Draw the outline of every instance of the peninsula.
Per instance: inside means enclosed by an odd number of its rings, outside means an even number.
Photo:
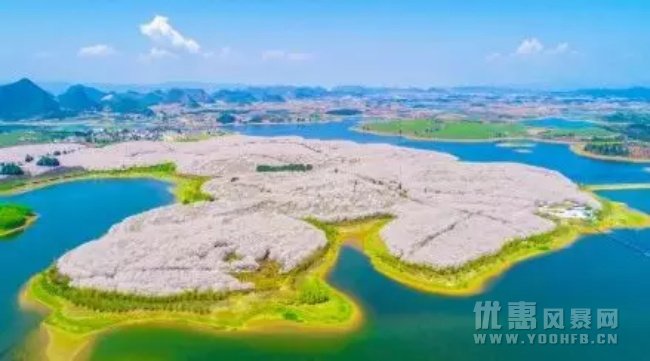
[[[32,210],[25,206],[14,204],[0,204],[0,238],[6,237],[21,231],[26,228],[35,220],[36,216]]]
[[[489,279],[518,261],[568,244],[581,234],[602,231],[616,227],[638,227],[650,225],[649,216],[593,196],[557,172],[515,163],[463,163],[451,155],[378,144],[363,145],[345,141],[317,141],[294,137],[268,138],[232,135],[193,142],[128,142],[97,148],[66,144],[68,151],[58,156],[61,166],[102,174],[174,163],[177,175],[201,177],[200,192],[207,194],[203,201],[187,204],[178,203],[127,218],[110,229],[107,234],[66,253],[47,270],[31,279],[22,298],[42,304],[55,312],[45,320],[52,333],[89,334],[114,326],[145,321],[177,321],[228,330],[280,323],[306,327],[349,329],[357,326],[362,312],[352,301],[326,283],[325,278],[344,242],[354,240],[369,257],[377,270],[398,281],[427,291],[451,294],[478,293]],[[20,147],[0,149],[0,156],[24,157]],[[39,154],[30,148],[35,157],[51,152],[44,145]]]
[[[625,134],[625,129],[609,126],[605,123],[594,123],[556,119],[560,124],[583,123],[576,127],[570,127],[566,129],[552,126],[529,124],[525,121],[484,121],[465,119],[459,119],[452,117],[426,118],[366,121],[353,129],[357,131],[386,136],[398,136],[411,139],[456,142],[497,142],[504,146],[514,148],[520,152],[526,152],[527,141],[562,143],[570,145],[570,150],[581,156],[597,159],[626,162],[643,163],[650,162],[650,148],[646,142],[640,141],[623,141]]]

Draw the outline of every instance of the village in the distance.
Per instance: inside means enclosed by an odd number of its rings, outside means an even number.
[[[342,86],[330,88],[298,86],[222,86],[206,84],[165,84],[141,86],[37,84],[27,78],[0,87],[0,146],[66,141],[97,144],[106,144],[131,140],[194,140],[235,131],[237,125],[251,124],[298,123],[326,122],[352,118],[362,121],[361,130],[396,133],[419,138],[458,140],[480,140],[484,138],[510,140],[518,138],[579,143],[584,154],[606,157],[621,157],[641,160],[650,158],[650,88],[604,89],[587,89],[552,91],[482,87],[434,88],[378,88],[358,86]],[[476,123],[471,129],[463,129],[451,135],[440,128]],[[404,130],[383,126],[373,129],[373,123],[396,122],[407,125]]]

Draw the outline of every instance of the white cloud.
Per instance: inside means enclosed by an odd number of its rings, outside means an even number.
[[[312,54],[308,53],[300,52],[286,52],[288,51],[273,49],[275,50],[267,50],[263,52],[261,56],[262,60],[267,61],[281,61],[300,62],[309,60],[313,58]]]
[[[87,46],[79,49],[77,54],[81,57],[103,57],[112,55],[117,52],[110,46],[105,44],[96,44],[94,45]]]
[[[523,39],[522,43],[518,47],[515,52],[516,55],[524,56],[537,54],[544,51],[544,45],[536,38]]]
[[[577,52],[571,49],[570,45],[566,42],[562,42],[553,47],[548,47],[541,42],[538,38],[533,37],[524,39],[515,50],[509,53],[492,52],[485,57],[485,61],[491,63],[499,61],[508,61],[508,59],[525,58],[529,58],[543,56],[549,57],[552,56],[557,56],[565,54],[577,54]]]
[[[143,62],[149,62],[155,60],[167,58],[173,58],[177,56],[176,54],[165,49],[156,47],[152,47],[148,53],[139,55],[139,60]]]
[[[169,19],[167,17],[156,15],[149,23],[141,24],[140,29],[141,33],[149,38],[161,47],[167,47],[184,50],[190,53],[199,53],[201,48],[199,44],[193,39],[184,36],[169,23]]]

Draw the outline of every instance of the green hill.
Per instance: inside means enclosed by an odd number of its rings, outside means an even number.
[[[15,121],[34,118],[40,118],[59,115],[60,108],[54,97],[45,91],[28,79],[22,79],[17,82],[5,85],[0,87],[0,119],[4,120]]]
[[[61,108],[76,112],[101,110],[101,99],[107,94],[97,89],[80,85],[74,85],[69,88],[62,94],[57,97]]]
[[[112,93],[103,98],[102,103],[102,107],[116,113],[123,113],[140,114],[148,116],[153,115],[153,111],[148,107],[154,104],[153,102],[159,99],[158,95],[154,93],[143,94],[135,92],[128,92],[124,93]]]

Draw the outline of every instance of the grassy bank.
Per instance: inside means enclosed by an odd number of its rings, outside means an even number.
[[[30,208],[15,204],[0,204],[0,238],[5,237],[20,232],[29,226],[36,219],[36,215]]]
[[[201,191],[201,187],[210,178],[201,176],[187,175],[178,173],[175,164],[171,163],[165,163],[152,166],[133,167],[113,170],[99,171],[72,170],[68,172],[51,175],[47,175],[31,178],[18,179],[0,182],[0,194],[13,194],[25,192],[52,185],[76,180],[97,179],[142,178],[151,178],[170,182],[175,185],[174,191],[177,201],[186,204],[201,201],[207,201],[212,200],[211,196]]]
[[[583,235],[605,232],[618,228],[639,228],[650,227],[650,216],[631,209],[621,203],[602,200],[603,206],[596,219],[589,221],[558,221],[558,226],[553,231],[523,239],[516,239],[505,244],[499,252],[484,256],[457,267],[439,268],[407,263],[390,254],[385,244],[380,238],[379,231],[389,220],[384,219],[376,222],[363,233],[359,235],[363,251],[370,259],[375,269],[388,277],[413,288],[428,292],[450,295],[464,296],[480,293],[491,279],[507,270],[515,264],[524,260],[566,247]]]
[[[308,330],[312,332],[338,332],[356,329],[361,323],[361,311],[351,299],[333,288],[325,281],[339,254],[342,237],[340,233],[327,225],[314,220],[307,220],[326,233],[328,245],[289,273],[281,273],[278,265],[273,262],[263,262],[261,268],[255,272],[233,274],[240,280],[253,283],[256,290],[224,293],[206,292],[191,292],[165,297],[150,297],[71,287],[67,278],[52,268],[33,277],[22,292],[21,301],[22,307],[45,310],[47,315],[42,326],[47,336],[48,359],[61,359],[79,354],[81,348],[87,347],[99,333],[115,328],[144,323],[178,325],[182,327],[194,327],[219,332],[242,330],[250,332],[288,332]]]
[[[459,121],[447,122],[434,119],[410,119],[408,120],[399,120],[383,122],[376,122],[366,123],[360,126],[359,130],[367,132],[389,135],[397,135],[419,139],[442,140],[475,141],[482,141],[503,139],[524,138],[528,135],[525,125],[513,123],[479,122],[480,121]]]
[[[381,122],[368,122],[352,129],[356,131],[383,136],[399,136],[415,140],[446,142],[467,142],[471,143],[480,142],[530,141],[537,142],[565,144],[569,145],[571,151],[581,156],[601,160],[637,163],[650,163],[650,159],[625,156],[615,156],[598,154],[585,150],[585,141],[592,139],[613,137],[617,134],[600,128],[572,129],[568,130],[549,128],[542,131],[536,131],[535,127],[531,127],[518,123],[467,121],[442,121],[434,119],[406,119]]]
[[[393,219],[390,215],[333,223],[322,222],[315,219],[305,220],[324,232],[328,241],[326,246],[291,272],[281,274],[279,265],[271,261],[262,262],[260,269],[254,272],[233,274],[240,279],[255,285],[254,291],[225,292],[189,292],[169,297],[148,297],[72,287],[69,280],[53,267],[37,275],[28,282],[21,295],[22,306],[42,309],[46,314],[42,329],[45,335],[47,351],[48,359],[72,359],[91,344],[97,335],[111,329],[144,323],[151,324],[169,324],[210,330],[216,332],[242,331],[253,332],[305,332],[338,332],[356,329],[361,324],[361,310],[350,298],[326,283],[327,276],[335,263],[344,242],[350,242],[366,254],[377,271],[401,283],[423,291],[451,295],[469,295],[479,293],[488,281],[506,270],[516,263],[569,245],[582,235],[607,231],[614,228],[650,226],[649,215],[631,210],[622,204],[603,200],[603,207],[596,219],[589,221],[559,221],[556,229],[547,233],[509,242],[498,252],[452,268],[437,268],[407,263],[390,254],[380,235],[381,229]],[[200,190],[206,178],[178,174],[173,163],[155,166],[130,168],[122,170],[68,174],[10,188],[11,191],[24,190],[75,179],[145,177],[167,180],[175,183],[177,199],[185,204],[210,198]]]
[[[571,151],[581,156],[594,159],[610,161],[623,162],[637,163],[644,164],[650,164],[650,159],[642,159],[625,156],[618,156],[597,154],[592,152],[587,151],[585,148],[586,145],[582,143],[577,143],[570,146]]]

